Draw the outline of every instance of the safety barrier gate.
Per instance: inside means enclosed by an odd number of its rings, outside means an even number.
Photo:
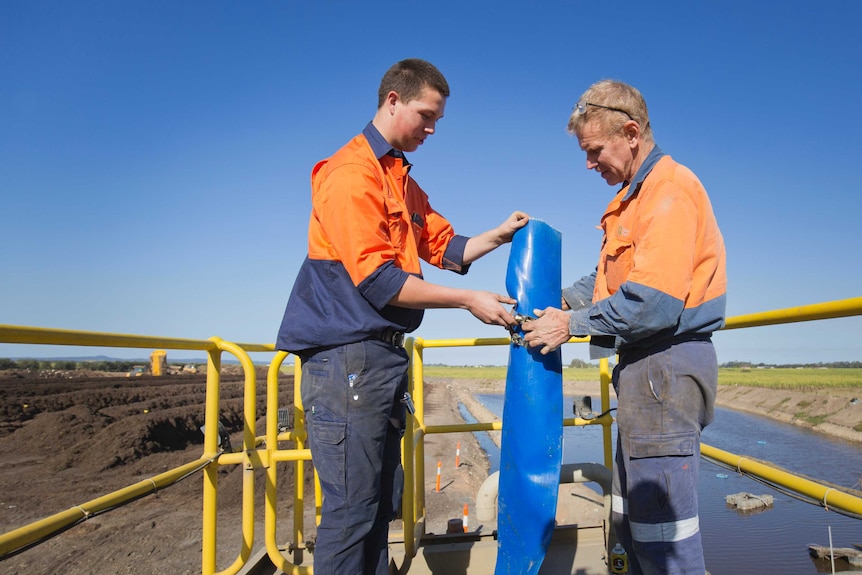
[[[107,509],[127,503],[168,486],[196,470],[203,470],[202,575],[233,575],[248,564],[254,545],[254,480],[256,471],[265,473],[264,526],[266,554],[274,566],[287,574],[312,574],[312,567],[303,565],[305,492],[304,487],[305,462],[310,460],[310,451],[305,448],[306,435],[300,395],[295,392],[294,429],[279,431],[278,374],[288,353],[275,351],[273,345],[231,343],[216,337],[204,340],[170,338],[0,325],[0,343],[199,350],[207,353],[207,372],[204,447],[200,459],[14,530],[0,535],[0,560]],[[413,337],[406,342],[411,361],[410,390],[415,402],[416,414],[409,418],[402,446],[405,477],[403,509],[405,561],[401,572],[406,572],[421,543],[426,525],[424,447],[425,436],[441,433],[501,430],[501,422],[438,426],[425,425],[423,357],[425,349],[448,347],[508,345],[508,338],[429,340]],[[841,511],[862,516],[862,498],[707,445],[702,445],[702,455]],[[231,565],[218,572],[216,564],[216,512],[218,497],[218,468],[235,464],[243,468],[242,518],[242,543],[240,553]],[[225,351],[240,361],[245,377],[242,449],[231,453],[220,452],[218,427],[221,356]],[[862,315],[862,297],[728,318],[725,330]],[[293,523],[288,550],[294,556],[287,558],[276,540],[278,483],[277,462],[294,462],[296,479],[293,491]],[[257,380],[249,352],[275,352],[267,377],[266,430],[264,438],[255,436]],[[564,425],[603,425],[604,466],[612,466],[611,416],[607,414],[593,420],[564,419]],[[604,359],[600,365],[602,414],[610,408],[608,362]],[[318,515],[322,499],[317,488],[314,495],[315,510]],[[300,370],[296,368],[295,389],[300,389]],[[574,338],[570,342],[588,341]]]

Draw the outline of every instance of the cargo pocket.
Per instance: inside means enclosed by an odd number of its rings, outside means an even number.
[[[346,455],[345,451],[346,443],[346,423],[342,422],[322,421],[314,421],[311,429],[313,446],[313,462],[318,473],[321,483],[325,483],[342,496],[346,495]]]
[[[629,458],[641,458],[675,456],[689,456],[694,455],[697,438],[696,432],[683,432],[674,434],[659,435],[635,435],[629,437]]]
[[[628,441],[629,457],[626,470],[628,486],[629,515],[631,521],[650,524],[674,522],[696,516],[696,466],[693,461],[696,450],[697,435],[691,431],[660,436],[654,435],[642,435],[630,437]],[[633,506],[632,501],[638,502]]]

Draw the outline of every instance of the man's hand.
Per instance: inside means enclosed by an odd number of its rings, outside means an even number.
[[[490,292],[480,291],[473,291],[466,307],[475,317],[484,323],[492,325],[499,325],[505,327],[517,325],[517,322],[514,317],[502,304],[514,305],[517,301],[509,297]]]
[[[524,340],[530,348],[540,347],[540,353],[545,355],[557,349],[561,345],[569,340],[571,336],[569,332],[569,314],[557,308],[549,307],[544,310],[534,310],[535,319],[521,323],[521,328],[524,332]]]
[[[517,230],[525,226],[529,222],[529,217],[526,213],[519,211],[515,211],[502,223],[498,226],[492,229],[475,236],[469,238],[466,243],[463,255],[463,264],[470,264],[491,251],[504,244],[511,242],[514,234]]]
[[[502,243],[510,243],[515,232],[525,226],[529,220],[529,216],[525,213],[521,211],[515,211],[501,224],[496,228],[499,234],[499,238]]]

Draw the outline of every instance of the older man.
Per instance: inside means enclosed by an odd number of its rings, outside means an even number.
[[[602,217],[603,240],[596,271],[563,290],[562,309],[535,310],[536,319],[523,324],[527,343],[547,354],[573,336],[590,336],[591,359],[620,354],[612,379],[618,396],[618,432],[614,474],[613,515],[617,536],[629,553],[630,574],[703,574],[705,570],[698,515],[697,484],[701,430],[712,421],[717,381],[717,361],[710,334],[724,324],[726,291],[725,248],[707,193],[695,174],[661,151],[653,139],[646,103],[638,90],[621,82],[605,80],[592,85],[577,102],[567,125],[586,155],[586,168],[596,170],[610,186],[620,186]]]

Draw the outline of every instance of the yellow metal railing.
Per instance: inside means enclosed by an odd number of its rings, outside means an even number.
[[[204,470],[203,511],[202,573],[215,573],[215,536],[219,465],[240,464],[244,466],[242,509],[242,545],[239,555],[232,565],[221,573],[231,575],[239,571],[249,559],[254,541],[253,470],[262,466],[254,432],[256,417],[256,387],[255,368],[247,352],[275,351],[272,345],[230,343],[216,337],[205,340],[186,339],[0,325],[0,343],[89,346],[94,347],[159,348],[206,351],[208,360],[204,425],[204,452],[200,458],[182,466],[14,530],[0,535],[0,560],[29,547],[76,524],[117,506],[123,505],[175,483],[196,471]],[[238,453],[227,454],[219,451],[218,421],[220,393],[221,352],[229,352],[239,360],[245,376],[242,451]]]
[[[857,515],[862,515],[862,498],[799,476],[752,459],[737,455],[702,443],[701,450],[702,456],[724,464],[738,471],[763,480],[775,485],[783,487],[814,501],[821,502],[826,509],[832,508]]]
[[[405,556],[409,558],[415,555],[425,531],[426,520],[425,493],[424,440],[427,435],[446,433],[457,433],[483,431],[498,431],[502,429],[502,422],[483,422],[470,424],[426,425],[424,421],[424,349],[484,346],[509,346],[511,339],[505,338],[448,339],[426,340],[416,337],[408,348],[411,357],[410,390],[416,409],[413,417],[409,418],[404,438],[402,460],[405,476],[405,492],[402,506],[403,512]],[[594,419],[570,418],[562,420],[565,426],[603,425],[604,463],[609,468],[612,464],[611,426],[614,420],[608,412],[610,405],[609,385],[611,380],[608,362],[605,358],[600,364],[602,416]],[[569,342],[586,342],[589,338],[572,338]]]
[[[306,461],[310,461],[310,451],[305,447],[306,437],[304,415],[300,397],[301,371],[297,358],[294,385],[294,429],[280,433],[278,426],[278,376],[287,353],[275,351],[273,345],[229,343],[219,338],[203,340],[168,338],[0,325],[0,343],[205,350],[208,360],[203,454],[199,459],[162,474],[4,534],[0,534],[0,560],[94,515],[166,487],[197,470],[203,469],[202,575],[234,575],[249,561],[254,544],[254,473],[265,473],[265,548],[271,563],[287,574],[310,575],[313,567],[303,564]],[[473,346],[509,345],[508,338],[426,340],[413,337],[406,342],[410,360],[410,388],[417,412],[409,419],[402,446],[405,483],[402,511],[404,527],[405,571],[420,545],[426,526],[424,444],[427,434],[501,430],[500,422],[437,426],[425,424],[424,383],[424,349]],[[820,502],[827,507],[862,516],[862,499],[752,460],[703,444],[702,455]],[[239,554],[229,568],[216,572],[216,513],[218,497],[218,467],[225,465],[241,465],[243,470],[242,493],[242,542]],[[219,452],[218,422],[221,355],[224,351],[239,359],[245,378],[242,449],[234,453]],[[728,318],[725,330],[862,315],[862,297]],[[278,462],[294,462],[296,480],[293,489],[293,523],[287,551],[294,556],[289,561],[277,540]],[[265,437],[255,437],[257,380],[249,352],[275,352],[267,374]],[[611,415],[592,420],[564,419],[564,425],[603,425],[604,465],[612,467]],[[603,414],[610,408],[610,373],[606,359],[600,363],[600,389]],[[318,487],[314,495],[315,514],[319,518],[321,496]],[[282,450],[280,441],[293,444]],[[574,338],[570,342],[588,341]]]
[[[301,371],[298,357],[295,366],[294,391],[294,429],[285,433],[278,433],[278,376],[283,362],[289,354],[280,351],[276,353],[268,371],[267,386],[266,449],[269,453],[269,464],[266,468],[265,501],[265,544],[268,557],[275,567],[286,573],[300,575],[313,573],[310,567],[298,565],[303,561],[303,546],[305,495],[304,491],[305,461],[310,461],[311,457],[310,450],[304,448],[306,437],[304,413],[299,390],[301,383]],[[290,548],[294,550],[293,563],[284,556],[276,539],[277,525],[277,466],[273,464],[280,461],[295,461],[295,479],[293,509],[294,520]],[[278,442],[283,440],[292,441],[296,443],[293,449],[278,449]],[[316,516],[319,516],[320,502],[319,489],[315,489]]]
[[[202,457],[197,460],[108,494],[0,535],[0,559],[27,548],[78,523],[116,507],[130,502],[169,486],[190,474],[195,472],[212,463],[213,459]]]
[[[807,305],[731,317],[726,320],[725,330],[819,320],[862,315],[862,296],[829,302]]]

